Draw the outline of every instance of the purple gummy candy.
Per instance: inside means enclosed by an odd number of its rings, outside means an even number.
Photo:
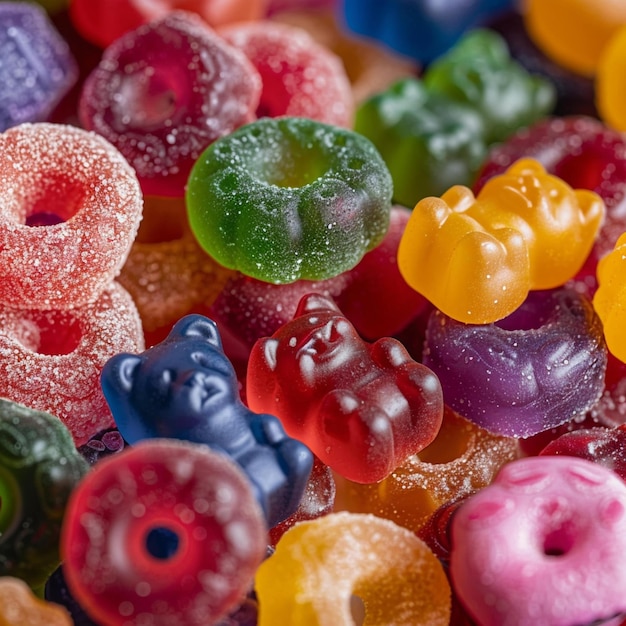
[[[603,390],[607,356],[601,324],[588,298],[572,290],[564,288],[548,292],[532,292],[522,306],[508,317],[494,324],[470,325],[453,320],[437,310],[432,314],[427,325],[423,363],[438,375],[443,389],[445,403],[471,421],[496,434],[525,438],[584,415],[597,401]]]
[[[67,45],[41,7],[30,3],[0,2],[0,132],[21,123],[45,121],[56,105],[75,83],[78,77],[78,67]]]

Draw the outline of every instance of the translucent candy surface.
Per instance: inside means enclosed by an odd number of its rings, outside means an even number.
[[[99,462],[74,491],[64,526],[61,548],[66,578],[73,593],[95,619],[111,625],[140,625],[148,622],[154,626],[205,626],[216,621],[241,602],[265,553],[266,529],[262,513],[253,496],[247,480],[235,464],[206,446],[169,440],[140,443]]]
[[[373,145],[358,133],[304,118],[283,117],[262,119],[241,128],[211,145],[195,163],[187,184],[186,196],[190,225],[201,246],[222,265],[266,282],[287,283],[300,279],[318,280],[332,277],[352,267],[385,236],[389,223],[392,183],[388,170]]]
[[[253,119],[261,90],[261,82],[257,72],[243,53],[229,45],[196,15],[183,11],[174,11],[161,19],[142,26],[124,35],[107,48],[98,66],[85,81],[79,105],[79,117],[84,126],[101,134],[118,148],[135,169],[146,194],[184,196],[184,186],[193,163],[210,143]]]
[[[276,552],[260,566],[255,577],[255,588],[259,601],[259,626],[273,626],[284,623],[294,626],[351,626],[358,622],[378,626],[447,626],[450,618],[450,589],[442,567],[428,547],[410,531],[389,521],[369,515],[335,513],[315,520],[298,524],[286,533],[276,547]],[[365,622],[353,619],[365,610]]]
[[[43,122],[56,105],[78,79],[78,68],[68,46],[47,16],[44,10],[32,4],[13,2],[2,2],[0,6],[0,79],[0,131],[25,122]]]
[[[263,87],[257,113],[258,117],[268,116],[277,117],[282,115],[307,117],[322,122],[350,128],[353,122],[354,104],[351,86],[342,62],[331,50],[319,44],[305,31],[299,28],[266,20],[233,25],[220,29],[219,33],[231,44],[245,53],[261,76]]]
[[[48,577],[60,563],[59,544],[62,521],[71,492],[88,470],[88,465],[76,450],[69,432],[55,416],[0,398],[0,575],[17,577],[40,591]],[[31,622],[11,619],[11,613],[16,616],[18,608],[5,612],[5,591],[0,591],[0,624],[7,619],[11,625],[22,626]]]
[[[126,291],[114,282],[101,295],[95,303],[67,311],[41,311],[30,309],[0,309],[0,395],[38,410],[49,412],[61,419],[72,433],[76,445],[81,445],[99,430],[113,425],[113,420],[100,387],[100,372],[106,361],[116,353],[127,350],[137,351],[143,349],[143,337],[140,320],[135,305]]]
[[[97,299],[121,268],[137,231],[142,212],[142,198],[136,176],[122,156],[114,147],[98,135],[70,126],[41,123],[20,125],[0,134],[0,306],[38,309],[68,309],[85,305]]]
[[[581,419],[591,409],[602,393],[607,360],[600,320],[586,297],[572,290],[562,289],[551,292],[532,292],[516,312],[496,324],[482,325],[468,325],[457,322],[437,311],[432,314],[428,323],[423,361],[437,374],[441,382],[446,403],[465,417],[491,432],[514,437],[527,437],[559,425],[577,417]]]

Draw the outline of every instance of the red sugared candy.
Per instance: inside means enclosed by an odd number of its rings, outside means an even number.
[[[245,476],[231,460],[203,445],[164,439],[143,442],[99,462],[73,492],[64,524],[61,545],[66,580],[74,596],[94,619],[110,626],[183,626],[206,626],[215,622],[237,607],[250,587],[256,569],[265,555],[267,535],[264,518]]]
[[[92,435],[115,424],[100,386],[100,373],[105,363],[115,354],[125,351],[137,352],[143,350],[143,337],[140,320],[135,305],[126,291],[116,283],[111,283],[95,303],[68,310],[49,310],[0,308],[0,396],[60,418],[71,432],[77,446],[87,442]]]
[[[142,196],[136,176],[120,153],[102,137],[71,126],[39,123],[15,126],[0,135],[0,306],[39,309],[68,309],[94,302],[122,267],[135,236],[142,214]]]
[[[309,294],[301,300],[293,320],[285,324],[271,337],[260,339],[253,347],[248,364],[247,401],[253,411],[277,415],[288,434],[306,443],[320,459],[345,478],[360,483],[374,483],[386,477],[409,457],[427,446],[436,436],[443,420],[443,400],[439,380],[429,369],[411,359],[401,343],[391,338],[383,338],[370,345],[361,339],[354,328],[332,301],[318,294]]]
[[[145,194],[183,197],[186,181],[192,166],[206,147],[216,139],[253,120],[261,91],[261,81],[256,71],[242,52],[229,45],[196,15],[183,11],[174,11],[161,19],[142,26],[124,35],[106,49],[99,65],[85,81],[79,104],[79,117],[84,126],[103,135],[121,151],[135,169]]]
[[[263,16],[266,0],[70,0],[70,15],[73,25],[85,39],[104,48],[125,33],[138,27],[147,22],[162,18],[175,9],[182,9],[196,13],[210,25],[214,27],[236,21],[258,19]]]
[[[231,44],[240,49],[246,54],[261,76],[263,87],[257,115],[275,117],[284,115],[306,117],[325,123],[352,128],[354,109],[354,99],[350,82],[340,58],[329,49],[317,43],[305,30],[285,24],[269,21],[257,21],[232,25],[221,29],[220,34]]]

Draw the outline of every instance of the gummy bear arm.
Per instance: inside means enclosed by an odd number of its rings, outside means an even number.
[[[252,413],[249,420],[250,428],[256,441],[261,444],[274,446],[286,439],[287,435],[282,424],[278,418],[270,414]]]
[[[404,364],[413,362],[413,360],[402,343],[396,339],[385,337],[378,340],[371,345],[371,355],[376,364],[385,369],[398,367]]]

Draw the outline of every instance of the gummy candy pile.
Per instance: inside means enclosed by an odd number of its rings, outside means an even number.
[[[45,0],[0,5],[0,626],[523,626],[626,625],[626,51],[626,4],[609,0],[186,0]]]

